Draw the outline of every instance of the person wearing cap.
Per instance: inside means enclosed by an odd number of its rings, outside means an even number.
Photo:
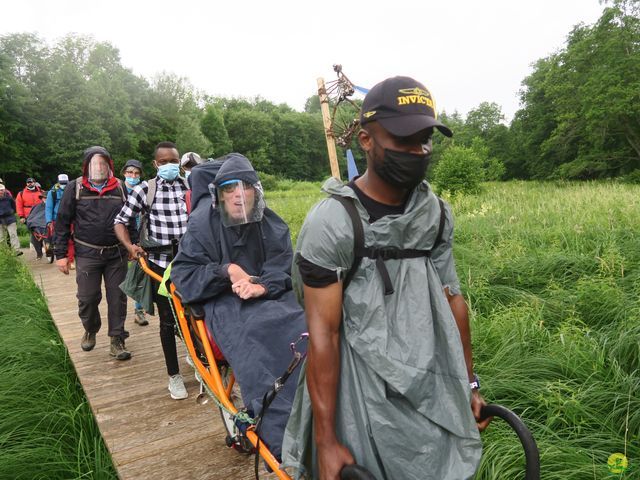
[[[48,225],[55,221],[57,216],[59,205],[66,187],[69,181],[68,175],[63,173],[58,175],[56,182],[47,193],[46,202],[46,208],[45,212],[46,218],[46,222]]]
[[[430,159],[434,129],[449,137],[453,133],[437,119],[433,97],[426,87],[410,77],[392,77],[374,86],[363,100],[358,141],[366,156],[367,171],[346,185],[332,177],[322,187],[329,196],[310,210],[298,237],[292,276],[297,293],[304,301],[309,333],[308,356],[285,435],[283,464],[306,472],[312,479],[337,480],[344,465],[358,463],[370,470],[377,479],[456,480],[473,478],[482,454],[479,431],[489,423],[479,421],[483,400],[478,391],[479,383],[474,375],[467,307],[461,292],[452,253],[453,223],[451,208],[435,195],[424,178]],[[359,249],[354,252],[354,240],[361,238]]]
[[[143,169],[142,163],[140,161],[133,159],[129,159],[125,164],[121,172],[124,179],[124,184],[127,190],[129,196],[133,190],[137,185],[146,185],[146,183],[142,181]],[[134,322],[140,326],[147,326],[149,323],[146,317],[146,314],[142,305],[140,302],[134,300]],[[140,216],[135,217],[136,227],[138,230],[140,226]]]
[[[0,245],[4,244],[8,235],[10,245],[15,251],[17,256],[24,254],[20,249],[20,244],[17,232],[16,219],[15,215],[16,211],[16,203],[10,191],[5,186],[1,178],[0,181]]]
[[[172,264],[171,279],[185,302],[203,304],[207,325],[231,367],[241,390],[243,402],[253,418],[260,413],[263,398],[278,377],[283,374],[291,360],[290,344],[296,341],[306,329],[304,314],[292,291],[290,273],[293,254],[288,226],[278,215],[267,207],[259,177],[248,159],[240,153],[227,154],[214,179],[215,194],[207,201],[200,202],[192,212],[186,234],[181,240],[178,254]],[[297,369],[268,408],[260,424],[259,435],[276,458],[280,457],[283,434],[296,388]]]
[[[175,144],[171,142],[160,142],[156,147],[154,153],[154,165],[157,169],[157,175],[142,185],[135,186],[121,210],[114,220],[114,230],[118,238],[128,251],[130,260],[136,259],[141,255],[146,255],[144,248],[148,248],[149,267],[162,277],[173,256],[173,248],[187,230],[187,212],[184,198],[188,189],[187,181],[180,174],[180,157]],[[153,303],[157,306],[160,325],[160,338],[169,379],[168,388],[171,398],[178,400],[189,397],[179,368],[175,336],[175,322],[173,312],[168,298],[158,293],[160,283],[153,280]],[[140,244],[135,244],[125,226],[137,217],[141,215]]]
[[[58,209],[65,189],[68,183],[69,179],[67,174],[62,173],[58,175],[56,182],[47,193],[45,208],[45,215],[47,227],[50,231],[54,230],[55,221],[57,217]],[[69,260],[69,269],[75,269],[74,256],[74,245],[70,238],[68,246],[68,252],[67,256]]]
[[[115,177],[112,157],[104,147],[96,146],[86,149],[83,155],[82,176],[68,182],[59,205],[54,231],[54,252],[58,269],[65,275],[69,274],[69,242],[71,238],[75,249],[77,294],[79,315],[85,331],[81,340],[81,348],[88,352],[96,346],[96,337],[102,325],[99,307],[102,297],[102,287],[103,281],[107,301],[108,335],[110,339],[110,355],[117,360],[128,360],[131,356],[124,343],[129,333],[125,330],[126,308],[126,297],[118,285],[124,281],[127,271],[127,253],[118,241],[112,227],[114,219],[126,201],[126,193],[121,180]],[[128,225],[132,234],[136,234],[135,225]]]
[[[21,222],[24,224],[33,207],[43,202],[43,198],[44,194],[33,177],[26,178],[26,185],[24,189],[20,191],[16,197],[16,209]],[[36,253],[36,260],[41,260],[43,256],[43,245],[42,240],[37,239],[33,232],[31,232],[30,242]]]
[[[186,152],[181,158],[180,165],[184,173],[185,180],[190,176],[191,170],[194,166],[202,163],[203,161],[200,156],[196,153],[192,152]]]

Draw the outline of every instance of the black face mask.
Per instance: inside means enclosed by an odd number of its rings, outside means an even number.
[[[423,180],[431,158],[430,153],[421,154],[417,154],[384,149],[384,154],[382,162],[374,162],[374,170],[380,178],[390,185],[399,188],[412,190]]]

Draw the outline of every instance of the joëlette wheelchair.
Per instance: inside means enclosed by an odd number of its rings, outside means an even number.
[[[279,479],[292,480],[290,476],[280,468],[280,464],[259,437],[259,420],[252,419],[246,412],[235,405],[232,396],[235,379],[231,367],[226,361],[204,321],[204,309],[200,305],[185,305],[174,285],[170,284],[169,289],[178,331],[185,344],[201,385],[200,400],[207,395],[212,397],[219,408],[227,433],[225,441],[227,446],[245,454],[255,454],[262,458]],[[482,418],[498,417],[507,422],[517,435],[524,449],[526,467],[525,480],[540,480],[539,452],[535,440],[530,432],[518,416],[503,406],[490,404],[482,408]],[[298,341],[291,344],[292,360],[287,369],[265,396],[263,404],[268,406],[289,376],[304,359],[305,355],[296,350],[297,343],[305,340],[308,334],[303,334]],[[341,473],[341,480],[376,480],[374,476],[363,467],[358,465],[352,465],[344,468]],[[163,279],[149,268],[144,258],[138,260],[145,273],[161,283]],[[256,476],[258,476],[258,462],[256,458]]]

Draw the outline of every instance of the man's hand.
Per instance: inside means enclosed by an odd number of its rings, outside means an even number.
[[[250,275],[243,270],[238,264],[230,263],[228,267],[228,272],[230,280],[232,285],[244,279],[249,280]]]
[[[492,420],[494,417],[490,417],[480,422],[481,409],[486,403],[486,402],[481,395],[478,390],[472,390],[471,405],[472,411],[477,422],[477,425],[480,432],[484,431]]]
[[[26,218],[24,217],[20,217],[20,222],[23,224],[27,223],[26,222]]]
[[[55,262],[57,266],[59,271],[64,274],[67,275],[69,274],[69,262],[67,257],[63,257],[65,258],[59,259]]]
[[[127,248],[129,255],[129,260],[136,260],[141,256],[146,256],[146,253],[143,248],[138,245],[134,244],[132,244]]]
[[[232,291],[242,299],[245,300],[252,298],[257,298],[262,296],[266,294],[267,292],[266,288],[263,285],[251,283],[248,277],[240,280],[232,284]]]
[[[318,451],[317,455],[318,459],[319,475],[320,480],[339,480],[341,471],[344,466],[354,464],[355,461],[349,450],[344,446],[339,443],[335,443],[330,446],[322,446],[318,445]]]

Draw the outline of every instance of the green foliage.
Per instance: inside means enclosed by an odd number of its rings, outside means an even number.
[[[637,14],[639,2],[619,1],[606,8],[598,21],[593,26],[577,25],[569,35],[566,48],[557,53],[537,62],[531,75],[524,80],[521,97],[524,108],[517,113],[512,129],[518,157],[525,163],[526,175],[536,178],[547,178],[550,174],[560,178],[572,178],[579,179],[617,176],[640,167],[640,55],[640,19]]]
[[[115,479],[117,475],[76,375],[65,347],[52,321],[45,301],[26,268],[19,263],[6,247],[0,246],[0,347],[3,357],[0,367],[0,374],[3,379],[0,395],[0,478],[25,479],[45,478],[52,479],[86,478],[101,479]]]
[[[484,173],[484,161],[474,149],[460,146],[452,146],[445,151],[436,165],[433,170],[434,179],[433,183],[440,192],[448,192],[452,195],[477,193],[480,189],[480,184],[483,179]]]
[[[232,151],[232,144],[225,126],[224,121],[223,113],[221,108],[214,104],[208,104],[205,108],[200,127],[204,136],[208,139],[211,144],[211,150],[206,156],[217,158],[222,156]]]
[[[621,180],[627,183],[636,184],[640,184],[640,169],[636,169],[623,177],[622,178]]]

